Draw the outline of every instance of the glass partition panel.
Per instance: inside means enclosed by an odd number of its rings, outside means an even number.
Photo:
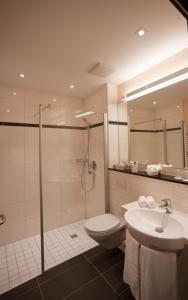
[[[61,100],[51,106],[51,108],[43,112],[43,119],[45,123],[43,130],[42,147],[43,159],[43,201],[44,223],[44,251],[45,269],[51,268],[55,265],[67,260],[95,246],[96,242],[89,238],[84,229],[84,224],[86,219],[105,212],[104,166],[104,139],[103,114],[83,112],[81,107],[72,106],[72,109],[67,109],[65,101]]]

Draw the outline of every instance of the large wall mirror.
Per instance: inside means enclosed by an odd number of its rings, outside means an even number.
[[[139,161],[139,163],[147,163],[158,164],[158,163],[171,165],[175,168],[188,168],[188,79],[164,88],[128,102],[129,144],[129,159]]]

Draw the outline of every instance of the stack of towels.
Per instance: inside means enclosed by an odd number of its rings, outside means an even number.
[[[139,206],[145,208],[143,207],[154,208],[156,207],[156,202],[152,196],[146,196],[148,197],[141,195],[143,196],[139,196],[138,201],[137,199],[138,203]]]

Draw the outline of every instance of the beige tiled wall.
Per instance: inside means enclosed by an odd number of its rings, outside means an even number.
[[[120,172],[116,171],[110,171],[110,200],[111,212],[114,214],[123,215],[124,211],[121,207],[121,205],[129,203],[137,200],[138,196],[143,195],[147,196],[148,195],[152,195],[157,202],[164,198],[168,197],[172,199],[173,208],[184,212],[188,213],[188,186],[186,185],[170,182],[149,178],[139,176]]]
[[[113,167],[113,165],[121,161],[126,162],[128,162],[128,126],[126,125],[121,125],[109,124],[109,167]],[[127,122],[127,104],[125,103],[119,105],[116,103],[110,103],[108,106],[108,115],[109,121]]]
[[[105,200],[104,179],[104,145],[103,126],[98,126],[100,127],[92,128],[91,131],[91,160],[95,160],[97,165],[96,167],[95,178],[95,184],[94,189],[90,192],[86,192],[86,214],[87,218],[88,218],[105,213]],[[87,180],[88,186],[91,185],[92,180],[91,179],[91,175],[87,175]]]
[[[90,159],[96,161],[97,166],[95,174],[95,185],[92,191],[86,193],[86,217],[88,218],[93,217],[97,215],[105,213],[105,199],[104,176],[104,135],[103,126],[101,126],[90,129]],[[94,93],[85,99],[85,111],[91,111],[96,112],[92,115],[87,117],[87,120],[92,123],[98,123],[103,122],[103,114],[107,112],[108,94],[108,85],[104,85]],[[86,182],[91,186],[91,175],[87,175]],[[86,134],[86,139],[87,137],[87,131]]]
[[[7,217],[7,221],[0,229],[0,243],[1,245],[14,241],[39,233],[39,192],[38,147],[38,128],[6,126],[0,126],[0,167],[1,171],[0,190],[0,213],[4,213]],[[43,129],[43,166],[44,214],[44,231],[69,223],[77,221],[85,217],[85,196],[81,188],[80,181],[81,166],[76,160],[83,157],[84,143],[84,137],[85,133],[83,130],[57,129]],[[83,100],[69,97],[14,87],[0,85],[0,121],[15,122],[38,123],[38,118],[34,118],[33,115],[38,109],[39,103],[46,104],[50,102],[52,106],[51,110],[44,112],[44,122],[48,124],[57,124],[62,121],[65,121],[67,125],[83,125],[80,120],[76,120],[73,116],[78,110],[83,110],[84,104]],[[11,95],[16,91],[17,96]],[[51,101],[56,97],[56,102]]]

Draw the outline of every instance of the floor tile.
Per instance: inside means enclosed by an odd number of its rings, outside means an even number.
[[[29,291],[28,292],[17,297],[15,300],[43,300],[42,296],[41,295],[40,290],[37,288],[34,289]]]
[[[121,261],[123,258],[124,260],[124,254],[120,249],[116,248],[112,250],[107,250],[101,254],[95,256],[90,259],[91,261],[96,267],[100,272],[104,272],[105,271],[109,268]]]
[[[41,283],[48,280],[52,279],[54,277],[59,275],[76,266],[84,262],[85,262],[85,260],[83,256],[81,255],[78,256],[73,258],[52,268],[48,270],[43,274],[39,275],[37,278],[38,282]]]
[[[118,292],[118,294],[129,287],[123,280],[123,276],[124,260],[121,261],[121,262],[115,265],[106,272],[103,275],[107,281],[108,281],[110,285],[112,285],[114,289]]]
[[[41,284],[40,285],[45,300],[59,300],[66,296],[75,290],[79,288],[88,282],[92,280],[98,276],[98,274],[94,268],[86,261],[85,262],[76,266],[70,270],[59,275],[59,276],[55,277],[48,281]]]
[[[99,254],[101,254],[105,252],[106,250],[100,245],[99,245],[95,247],[85,252],[84,251],[84,256],[88,257],[86,258],[91,258]]]
[[[135,300],[135,299],[132,294],[130,290],[130,288],[127,289],[119,295],[121,300]]]
[[[35,288],[37,288],[37,284],[35,279],[31,280],[30,280],[20,285],[13,289],[12,289],[0,296],[0,299],[4,300],[8,300],[13,299],[18,296]]]
[[[73,294],[67,297],[66,299],[69,300],[97,300],[95,299],[111,300],[115,299],[116,295],[115,293],[108,285],[102,277],[100,277],[83,287]]]
[[[35,235],[35,236],[0,247],[0,295],[15,286],[17,286],[39,274],[41,270],[40,247],[40,235]],[[80,254],[97,246],[98,244],[87,235],[84,229],[85,219],[72,224],[70,224],[44,233],[45,249],[45,268],[46,270],[69,260],[73,257],[75,257]],[[54,271],[58,274],[61,273],[61,267],[59,267]],[[52,277],[53,275],[53,270],[51,270],[48,275]],[[46,278],[41,277],[41,281]],[[76,235],[76,238],[70,237]],[[10,276],[6,276],[7,273]]]

